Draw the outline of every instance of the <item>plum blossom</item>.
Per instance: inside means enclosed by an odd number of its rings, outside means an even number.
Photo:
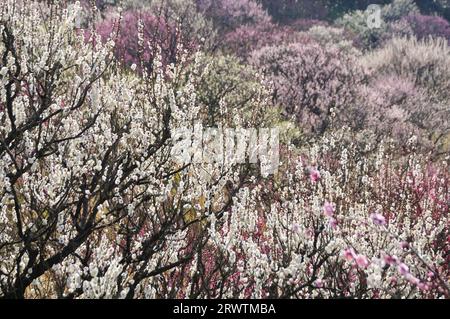
[[[315,168],[310,168],[309,173],[309,177],[311,182],[314,183],[318,182],[321,178],[321,174],[319,170]]]
[[[402,241],[400,244],[401,249],[406,250],[408,250],[410,247],[410,243],[406,241]]]
[[[324,285],[323,281],[321,279],[317,279],[314,283],[315,287],[320,288],[322,288]]]
[[[396,256],[386,255],[385,254],[384,259],[385,264],[390,265],[397,265],[399,261],[399,260]]]
[[[332,217],[331,216],[328,220],[328,222],[329,226],[333,229],[337,229],[337,228],[339,224],[339,222],[337,221],[338,220]]]
[[[323,208],[324,214],[328,217],[333,217],[333,216],[335,212],[335,204],[331,203],[327,201],[326,203],[325,201]]]
[[[369,262],[366,256],[362,255],[358,255],[354,258],[356,263],[360,268],[367,268],[370,263]]]
[[[421,40],[398,38],[375,51],[360,51],[354,43],[334,39],[354,36],[332,23],[336,32],[331,37],[313,36],[301,20],[272,30],[273,23],[259,0],[158,0],[146,9],[134,6],[141,1],[119,1],[127,5],[122,17],[128,23],[118,35],[110,31],[122,11],[112,2],[94,19],[81,22],[90,32],[88,42],[80,31],[79,5],[73,1],[36,1],[2,0],[0,4],[0,146],[0,298],[253,298],[450,298],[448,251],[449,238],[450,175],[448,150],[448,92],[449,75],[448,44],[441,39]],[[280,164],[278,174],[264,177],[255,160],[240,164],[213,162],[184,165],[173,158],[178,128],[196,136],[199,125],[244,131],[280,126]],[[234,37],[247,33],[256,43],[237,42],[242,55],[227,43],[229,29],[235,29]],[[216,41],[217,51],[201,45],[195,39],[206,36],[203,23],[213,17],[214,31],[202,44]],[[225,138],[231,149],[252,149],[252,141],[244,132],[242,139]],[[411,0],[395,0],[395,8],[412,4]],[[423,137],[439,140],[424,148]],[[166,9],[161,16],[154,11],[156,3]]]
[[[406,276],[410,274],[409,272],[409,268],[406,264],[402,263],[400,263],[397,268],[400,274],[404,276]]]
[[[372,213],[370,216],[371,219],[374,224],[378,226],[382,226],[386,225],[386,220],[384,216],[378,213]]]
[[[353,261],[357,256],[353,249],[354,248],[348,248],[344,250],[342,256],[348,261]]]

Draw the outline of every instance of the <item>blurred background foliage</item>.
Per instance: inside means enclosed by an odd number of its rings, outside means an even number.
[[[258,0],[268,11],[272,15],[276,21],[285,22],[301,18],[320,19],[333,20],[340,17],[349,11],[366,9],[371,4],[378,4],[382,5],[389,4],[391,0],[356,0],[352,1],[344,0]],[[415,2],[422,12],[429,14],[438,14],[444,16],[448,21],[450,18],[450,1],[446,0],[416,0]]]

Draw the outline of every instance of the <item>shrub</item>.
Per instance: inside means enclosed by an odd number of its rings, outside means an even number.
[[[447,43],[444,39],[429,39],[420,41],[414,38],[395,38],[388,43],[382,48],[366,55],[362,63],[372,72],[378,74],[391,74],[400,76],[412,80],[415,85],[426,88],[431,95],[441,98],[448,99],[450,90],[450,49]]]
[[[222,33],[230,31],[242,26],[258,26],[260,27],[271,23],[271,18],[263,8],[256,2],[252,0],[202,0],[197,2],[200,11],[213,20],[216,26]]]
[[[427,38],[431,36],[436,37],[441,37],[447,39],[447,41],[450,41],[450,25],[448,21],[440,17],[436,16],[430,16],[420,15],[410,15],[405,18],[404,19],[410,24],[415,35],[419,39],[423,39]]]
[[[355,43],[360,44],[363,48],[370,49],[382,45],[387,40],[400,33],[408,32],[408,30],[402,30],[398,27],[409,28],[409,24],[398,24],[400,19],[406,16],[418,13],[418,9],[413,0],[395,0],[390,4],[383,6],[381,10],[381,26],[378,28],[370,28],[367,22],[368,16],[368,11],[357,10],[345,15],[341,18],[337,20],[337,24],[344,27],[356,36]]]
[[[303,0],[260,0],[259,2],[263,5],[274,18],[277,22],[289,24],[293,21],[299,19],[317,19],[322,20],[327,16],[328,12],[327,5],[323,3],[325,1]]]
[[[308,30],[307,35],[314,39],[323,46],[331,45],[335,46],[353,56],[358,56],[362,54],[354,45],[351,35],[342,28],[325,26],[319,25],[315,25]]]
[[[450,114],[445,102],[437,101],[430,97],[426,90],[416,86],[412,80],[394,75],[384,75],[372,80],[367,90],[361,89],[361,99],[359,113],[362,117],[354,128],[360,130],[369,129],[375,134],[374,142],[389,138],[392,139],[392,143],[398,145],[398,152],[407,154],[409,150],[404,147],[414,139],[415,151],[422,152],[430,152],[436,155],[447,150],[446,140],[450,132],[448,119]],[[358,118],[353,115],[353,119]]]
[[[306,34],[295,30],[290,27],[271,24],[266,26],[242,26],[224,35],[224,43],[221,46],[222,50],[236,55],[241,58],[246,59],[251,56],[253,51],[260,49],[266,46],[272,46],[278,44],[283,44],[301,41],[306,43],[306,42],[310,41],[310,37]]]
[[[205,68],[198,85],[198,99],[201,104],[207,106],[207,112],[204,124],[210,127],[230,127],[235,120],[233,114],[240,113],[242,117],[239,121],[241,126],[248,127],[252,122],[255,117],[264,118],[268,116],[267,110],[270,106],[270,93],[262,79],[259,78],[255,69],[248,65],[243,64],[236,58],[232,56],[214,55],[216,56],[206,56],[198,63]],[[257,115],[257,110],[260,109],[255,103],[261,103],[262,100],[268,106],[264,110],[265,114]]]

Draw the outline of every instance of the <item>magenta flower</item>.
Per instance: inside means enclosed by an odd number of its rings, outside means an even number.
[[[389,265],[396,265],[398,262],[398,258],[395,256],[386,255],[384,258],[384,262]]]
[[[408,274],[409,276],[409,268],[406,264],[402,263],[401,262],[398,266],[398,270],[400,274],[406,277]]]
[[[384,216],[380,214],[376,213],[372,213],[370,216],[371,219],[374,224],[378,226],[382,226],[386,225],[386,220]]]
[[[419,289],[423,291],[427,291],[429,290],[429,286],[425,283],[419,283],[418,286]]]
[[[356,264],[361,268],[367,268],[369,264],[369,262],[366,256],[362,255],[357,255],[355,259]]]
[[[323,281],[320,279],[318,279],[314,282],[315,286],[315,287],[320,288],[324,287],[323,286]]]
[[[300,225],[298,223],[294,223],[292,226],[292,231],[295,233],[299,233],[300,231]]]
[[[411,274],[408,274],[405,276],[408,281],[412,284],[414,285],[418,285],[420,284],[420,280]]]
[[[345,251],[344,249],[343,256],[347,261],[351,261],[355,259],[356,257],[356,255],[353,249],[351,248],[347,248]]]
[[[329,217],[333,217],[333,216],[335,212],[335,206],[334,204],[329,202],[325,202],[323,208],[324,214]]]
[[[316,169],[314,168],[310,168],[309,174],[311,175],[309,176],[312,183],[315,183],[320,180],[321,176],[320,172]]]
[[[450,40],[450,23],[442,17],[431,15],[427,15],[415,14],[402,18],[411,26],[414,33],[418,39],[425,39],[431,36],[436,37],[441,37]]]
[[[336,229],[338,225],[338,222],[335,218],[331,217],[329,219],[329,224],[332,229]]]

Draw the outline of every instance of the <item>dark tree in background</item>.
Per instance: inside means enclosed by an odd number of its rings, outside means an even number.
[[[450,20],[450,1],[448,0],[421,0],[419,1],[415,1],[417,5],[421,10],[424,14],[437,14],[442,16],[448,20]]]
[[[328,14],[328,10],[323,1],[305,0],[298,1],[296,0],[284,0],[280,1],[274,0],[258,0],[268,11],[273,17],[277,21],[286,23],[292,20],[300,18],[317,19],[324,19]]]
[[[344,0],[264,0],[258,0],[268,11],[274,18],[277,21],[285,23],[297,19],[322,19],[333,20],[347,12],[354,10],[361,10],[366,8],[371,4],[378,4],[383,5],[393,2],[389,0],[356,0],[352,1]],[[446,0],[439,1],[435,0],[422,0],[415,1],[421,11],[427,14],[437,14],[442,16],[449,20],[450,18],[450,1]]]

